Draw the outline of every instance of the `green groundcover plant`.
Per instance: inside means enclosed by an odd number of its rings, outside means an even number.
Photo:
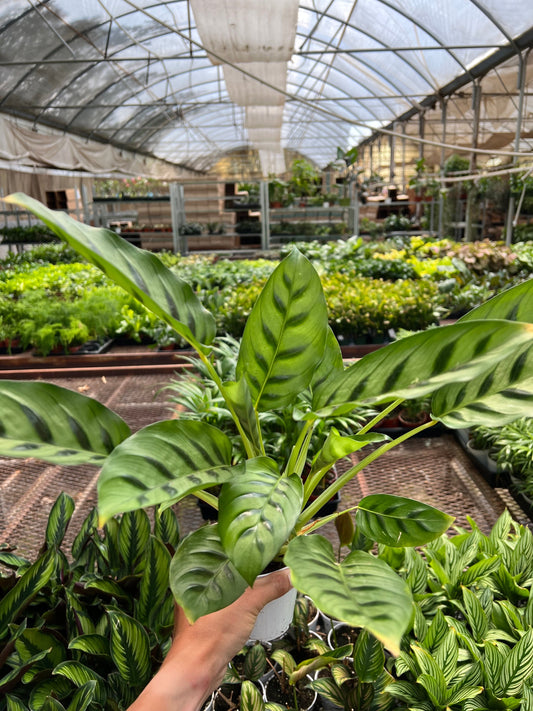
[[[302,476],[314,429],[321,419],[350,412],[358,404],[386,404],[382,417],[405,399],[430,396],[432,421],[410,432],[410,436],[440,421],[452,427],[509,422],[530,408],[533,397],[533,282],[526,282],[500,295],[451,326],[415,334],[370,354],[345,369],[338,344],[328,326],[326,303],[318,275],[305,257],[295,250],[272,273],[248,319],[238,354],[235,380],[222,383],[211,358],[211,345],[215,337],[215,323],[189,286],[150,253],[135,248],[110,231],[88,227],[19,193],[7,200],[33,212],[83,256],[172,327],[194,349],[218,385],[242,439],[247,459],[234,465],[231,443],[224,433],[206,423],[181,419],[155,423],[132,435],[123,420],[94,399],[41,382],[0,382],[1,453],[10,457],[36,457],[61,464],[91,464],[102,468],[98,483],[99,520],[102,525],[117,513],[158,505],[165,508],[191,493],[218,509],[218,522],[193,532],[180,543],[170,566],[170,584],[175,597],[191,620],[232,603],[273,560],[289,565],[295,588],[310,596],[325,613],[368,630],[395,654],[409,622],[413,603],[408,587],[386,562],[366,551],[355,550],[339,563],[328,540],[313,533],[332,517],[312,520],[317,511],[366,465],[403,440],[388,441],[370,431],[375,422],[371,420],[352,436],[342,436],[332,428],[316,455],[305,483]],[[397,547],[421,545],[442,534],[453,519],[429,506],[400,497],[372,494],[355,505],[358,530],[376,542]],[[284,407],[309,388],[311,409],[294,413],[301,425],[284,468],[264,452],[259,413]],[[335,461],[372,444],[379,444],[311,502],[311,495]],[[208,489],[220,486],[217,497]]]

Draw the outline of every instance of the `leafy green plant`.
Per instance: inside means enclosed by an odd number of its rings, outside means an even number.
[[[11,574],[0,577],[0,637],[3,647],[0,657],[0,709],[66,709],[99,708],[111,711],[127,708],[159,666],[170,645],[170,636],[173,626],[173,601],[168,589],[168,572],[171,555],[180,540],[176,515],[170,509],[156,513],[152,532],[147,514],[139,511],[110,519],[102,531],[98,531],[96,510],[91,510],[77,532],[69,549],[65,545],[65,536],[75,510],[73,499],[62,493],[51,508],[42,549],[34,561],[21,557],[5,543],[0,549],[0,564]]]
[[[218,509],[218,523],[195,531],[180,543],[170,566],[170,583],[175,597],[191,620],[232,603],[273,559],[289,565],[295,587],[314,601],[326,614],[365,628],[395,653],[410,622],[412,601],[407,585],[385,561],[363,550],[355,550],[339,563],[329,541],[315,533],[330,518],[313,520],[315,513],[367,465],[407,437],[384,441],[327,487],[311,504],[310,498],[327,470],[339,459],[375,441],[370,428],[405,399],[430,396],[432,421],[408,433],[413,436],[439,420],[454,428],[484,423],[504,424],[529,407],[533,395],[527,389],[533,373],[532,282],[526,282],[500,295],[451,326],[417,333],[370,354],[345,369],[338,345],[328,327],[326,302],[317,273],[301,254],[294,250],[272,273],[247,321],[237,360],[236,380],[221,382],[210,353],[216,324],[189,287],[154,256],[132,246],[113,233],[88,227],[25,196],[17,195],[8,199],[34,212],[83,255],[168,324],[194,349],[223,394],[246,450],[246,461],[233,464],[231,443],[223,432],[205,423],[183,419],[158,422],[131,435],[121,418],[88,397],[40,382],[0,381],[1,452],[7,456],[33,456],[64,464],[85,463],[103,467],[98,484],[100,524],[122,510],[133,511],[156,504],[165,507],[191,493]],[[376,494],[367,496],[355,507],[358,531],[381,544],[398,547],[421,545],[447,529],[451,518],[425,504],[397,497]],[[282,409],[309,388],[311,409],[301,414],[304,424],[285,467],[265,453],[259,413]],[[387,403],[386,409],[349,438],[330,431],[304,484],[302,475],[314,429],[320,419],[346,414],[359,404]],[[218,498],[206,489],[221,485]]]

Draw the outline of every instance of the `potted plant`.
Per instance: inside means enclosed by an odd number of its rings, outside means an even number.
[[[513,420],[517,412],[529,409],[528,383],[533,374],[532,280],[511,288],[451,325],[417,333],[371,353],[345,369],[339,346],[328,327],[326,303],[318,275],[304,256],[294,250],[273,271],[248,319],[239,350],[235,380],[221,382],[209,347],[215,336],[215,318],[205,310],[190,286],[152,255],[127,244],[112,232],[87,226],[18,193],[7,200],[35,213],[62,238],[178,332],[195,351],[218,384],[246,450],[246,460],[234,464],[230,439],[216,427],[184,418],[158,422],[132,434],[120,417],[89,397],[42,382],[0,381],[1,454],[12,457],[32,456],[64,464],[86,463],[103,467],[98,482],[100,524],[116,513],[156,505],[165,508],[191,493],[218,509],[218,523],[196,530],[180,543],[170,566],[170,584],[176,599],[191,620],[232,603],[273,560],[289,566],[294,586],[330,616],[367,629],[395,654],[411,619],[412,601],[408,588],[386,562],[365,551],[353,550],[339,563],[329,541],[314,532],[339,514],[313,521],[313,515],[367,465],[401,442],[439,420],[452,427]],[[372,494],[355,505],[358,532],[380,543],[397,547],[419,545],[443,533],[453,519],[427,505],[395,496]],[[326,471],[338,460],[376,440],[371,426],[404,400],[431,394],[432,420],[393,441],[384,440],[310,503],[309,498]],[[311,410],[300,413],[304,423],[284,468],[264,451],[259,413],[281,409],[306,389],[311,389]],[[388,403],[387,407],[351,437],[329,432],[304,485],[302,475],[314,429],[321,419],[348,413],[358,404]],[[218,498],[207,489],[222,485]]]

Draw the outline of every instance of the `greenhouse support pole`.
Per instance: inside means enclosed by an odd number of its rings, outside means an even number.
[[[260,180],[260,200],[261,222],[261,246],[262,250],[266,250],[270,249],[270,234],[269,211],[269,183],[265,180]]]
[[[186,222],[185,213],[185,202],[183,185],[176,183],[170,183],[169,187],[173,240],[173,252],[185,255],[188,253],[187,235],[181,234],[181,229]]]
[[[481,86],[479,80],[475,80],[472,86],[472,106],[474,114],[473,118],[472,141],[472,148],[477,149],[478,143],[481,97]],[[473,219],[472,215],[473,209],[473,191],[474,185],[471,182],[467,190],[464,242],[472,242],[474,238],[472,224]],[[477,168],[477,153],[471,152],[470,159],[469,170],[471,174],[475,173]]]
[[[395,179],[395,150],[396,146],[395,135],[391,135],[389,138],[390,159],[389,166],[389,183],[394,185]],[[393,121],[392,130],[396,132],[396,125]]]
[[[519,150],[521,129],[522,123],[526,73],[525,69],[526,61],[529,50],[524,54],[518,54],[519,60],[518,82],[519,96],[517,112],[517,120],[515,132],[514,150],[516,154]],[[506,226],[506,245],[509,246],[512,244],[513,236],[513,225],[515,205],[515,197],[511,194],[509,198]],[[513,156],[513,166],[517,165],[517,155]]]
[[[445,171],[444,167],[445,163],[445,150],[443,146],[441,149],[441,156],[440,175],[442,179],[441,186],[439,192],[438,232],[439,239],[443,239],[444,225],[444,181]],[[447,100],[443,97],[441,108],[442,132],[442,143],[446,144],[447,116]]]
[[[404,120],[402,123],[402,192],[405,192],[407,188],[406,175],[406,124]]]

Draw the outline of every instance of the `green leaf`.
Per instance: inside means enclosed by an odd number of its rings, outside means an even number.
[[[467,616],[467,621],[470,626],[474,638],[476,642],[481,643],[484,639],[488,630],[489,621],[477,596],[467,588],[463,586],[462,590],[464,603]]]
[[[253,450],[257,456],[261,454],[261,439],[259,423],[256,411],[255,411],[249,386],[245,378],[241,378],[237,381],[228,381],[223,383],[222,392],[225,399],[230,402],[236,414],[246,436],[252,446]]]
[[[459,647],[457,642],[457,638],[453,630],[449,630],[439,645],[434,655],[437,662],[443,673],[445,679],[447,683],[451,682],[455,675],[457,668],[457,664],[459,653]]]
[[[256,642],[248,651],[245,657],[243,670],[245,678],[251,681],[256,681],[264,675],[266,667],[266,651],[262,644]]]
[[[441,679],[436,679],[432,676],[428,674],[421,674],[416,681],[422,686],[423,686],[434,705],[438,708],[442,708],[446,706],[446,684],[439,683]]]
[[[115,597],[118,599],[126,599],[130,597],[129,593],[118,584],[114,579],[108,578],[103,578],[95,574],[85,574],[81,580],[85,585],[86,589],[93,590],[97,590],[108,595]]]
[[[53,667],[65,659],[65,649],[54,635],[36,628],[27,628],[20,634],[15,642],[15,648],[22,663],[27,662],[41,652],[46,652],[46,656],[36,665],[32,669],[29,675],[26,675],[23,680],[25,683],[33,678],[37,670]]]
[[[412,612],[412,599],[406,584],[386,563],[363,551],[353,551],[341,563],[337,562],[335,554],[328,540],[318,535],[296,537],[290,542],[284,561],[291,569],[292,580],[296,588],[310,597],[325,614],[354,626],[366,628],[394,654],[398,654],[401,637],[408,627]]]
[[[282,648],[273,650],[270,655],[271,659],[277,662],[280,666],[283,672],[288,676],[294,672],[296,668],[296,663],[294,659],[290,653],[286,650]]]
[[[110,451],[130,434],[129,428],[123,420],[97,401],[70,390],[47,383],[0,380],[0,455],[17,458],[35,457],[53,463],[65,465],[91,464],[100,466]]]
[[[85,225],[62,212],[50,210],[36,200],[20,193],[5,198],[6,202],[18,205],[36,215],[62,239],[126,291],[167,323],[195,348],[200,349],[200,344],[210,344],[215,336],[216,329],[214,317],[204,308],[188,283],[182,280],[153,254],[135,247],[112,231]]]
[[[141,429],[117,447],[105,463],[98,481],[98,494],[100,523],[117,513],[170,501],[176,501],[190,493],[224,482],[236,475],[236,470],[230,466],[232,450],[229,438],[218,429],[203,422],[170,420],[158,422]]]
[[[109,611],[110,631],[110,654],[120,674],[125,681],[134,686],[142,686],[149,680],[151,672],[150,647],[148,636],[142,625],[136,620],[122,612],[116,611]]]
[[[64,677],[73,683],[76,687],[81,687],[90,681],[95,681],[103,684],[104,682],[103,678],[87,666],[77,661],[67,660],[57,665],[53,672],[54,675],[58,675]]]
[[[133,572],[141,559],[144,560],[150,540],[150,523],[147,514],[141,510],[126,512],[122,517],[120,523],[118,541],[119,553],[128,571]]]
[[[486,642],[484,646],[485,655],[483,660],[485,681],[484,686],[494,694],[500,697],[503,695],[502,676],[502,672],[505,660],[504,656],[499,650],[497,644],[490,642]]]
[[[30,561],[23,557],[7,551],[0,551],[0,564],[13,569],[16,570],[22,567],[29,567]]]
[[[310,682],[308,686],[314,691],[318,692],[319,696],[327,702],[341,708],[341,710],[344,706],[344,695],[341,688],[340,689],[332,678],[324,677]]]
[[[240,711],[264,711],[264,701],[259,691],[252,681],[244,680],[241,687],[241,692]]]
[[[90,613],[90,608],[76,595],[69,589],[65,589],[65,596],[67,603],[67,618],[69,622],[69,626],[73,629],[84,634],[93,634],[95,631],[95,626]]]
[[[500,566],[500,559],[497,555],[479,561],[464,571],[460,579],[461,584],[465,586],[465,587],[473,584],[473,583],[481,578],[485,577],[496,571]]]
[[[95,507],[89,513],[83,522],[73,542],[71,551],[72,553],[72,557],[76,560],[81,556],[86,546],[92,535],[97,530],[97,512]]]
[[[468,322],[473,320],[494,319],[503,319],[511,321],[519,321],[533,323],[533,293],[532,284],[533,280],[530,280],[510,288],[493,297],[483,304],[473,309],[459,319],[458,322]]]
[[[241,595],[247,587],[247,583],[234,566],[223,549],[218,532],[218,524],[201,528],[190,534],[181,541],[171,562],[170,571],[170,585],[176,601],[183,609],[189,621],[193,622],[199,617],[227,606]]]
[[[393,547],[405,547],[422,545],[436,538],[446,531],[454,520],[454,518],[426,504],[409,499],[385,494],[376,494],[365,497],[359,503],[356,515],[356,524],[362,531],[366,535],[379,543]]]
[[[84,652],[84,653],[99,656],[109,656],[109,643],[107,638],[99,634],[87,634],[76,637],[69,642],[68,648]]]
[[[158,538],[161,542],[169,546],[173,549],[177,548],[180,538],[180,533],[178,517],[173,509],[169,508],[164,509],[158,508],[155,514],[154,523],[154,536]]]
[[[447,706],[451,707],[454,705],[459,704],[468,699],[473,699],[480,695],[483,690],[483,686],[461,686],[454,691],[449,694],[447,702]]]
[[[370,433],[350,436],[340,435],[336,429],[332,427],[321,449],[317,458],[313,463],[311,474],[318,470],[326,467],[330,467],[340,459],[345,457],[361,449],[369,444],[372,444],[390,439],[388,436],[377,433]]]
[[[223,486],[219,499],[219,532],[223,547],[236,568],[246,581],[251,585],[257,576],[275,556],[291,532],[300,513],[303,496],[303,486],[300,478],[295,474],[288,477],[281,477],[274,462],[264,457],[246,461],[246,471],[243,475]]]
[[[45,700],[43,706],[41,707],[42,711],[65,711],[64,707],[58,700],[51,696],[48,696]]]
[[[310,385],[312,391],[316,389],[324,386],[326,382],[340,373],[343,372],[344,368],[342,353],[339,343],[331,328],[328,325],[326,340],[326,344],[324,354],[321,362],[313,374]]]
[[[53,505],[49,515],[45,536],[46,543],[47,547],[59,547],[62,542],[70,520],[75,508],[74,500],[65,492],[61,492]]]
[[[326,301],[318,275],[308,260],[295,249],[276,268],[261,293],[247,321],[242,340],[237,363],[237,378],[246,377],[255,407],[259,411],[278,409],[290,404],[298,393],[308,387],[324,354],[328,324]]]
[[[376,681],[383,671],[385,663],[385,656],[382,644],[365,630],[362,630],[357,639],[353,650],[354,668],[360,681],[367,683],[372,683]]]
[[[524,683],[533,673],[533,629],[529,628],[513,648],[504,663],[501,674],[501,686],[504,695],[508,696],[519,695]]]
[[[5,697],[6,703],[6,707],[7,711],[28,711],[28,708],[18,697],[7,694]]]
[[[521,347],[532,343],[533,329],[530,324],[493,320],[462,323],[432,329],[401,339],[363,357],[315,394],[313,409],[328,408],[333,411],[335,406],[348,403],[371,402],[424,396],[450,383],[466,382],[489,371],[496,364],[511,356]]]
[[[29,706],[32,711],[40,711],[44,705],[47,697],[53,695],[58,699],[63,699],[69,695],[72,689],[71,682],[66,678],[54,676],[43,681],[32,687],[30,697]]]
[[[518,348],[503,361],[499,362],[467,383],[452,383],[442,388],[435,393],[432,400],[432,414],[449,427],[458,428],[466,428],[477,425],[496,427],[530,414],[533,406],[533,345],[529,343]]]
[[[0,601],[0,639],[8,632],[8,624],[15,621],[18,615],[37,593],[40,590],[47,584],[55,570],[57,561],[57,556],[53,548],[37,560],[22,576],[17,582],[15,586],[4,595]]]
[[[85,684],[76,691],[68,708],[67,711],[86,711],[95,698],[97,689],[97,681],[91,680]]]
[[[136,618],[148,626],[153,615],[158,609],[168,590],[169,582],[169,570],[171,558],[170,554],[162,542],[152,536],[139,588],[139,596],[136,602]]]

